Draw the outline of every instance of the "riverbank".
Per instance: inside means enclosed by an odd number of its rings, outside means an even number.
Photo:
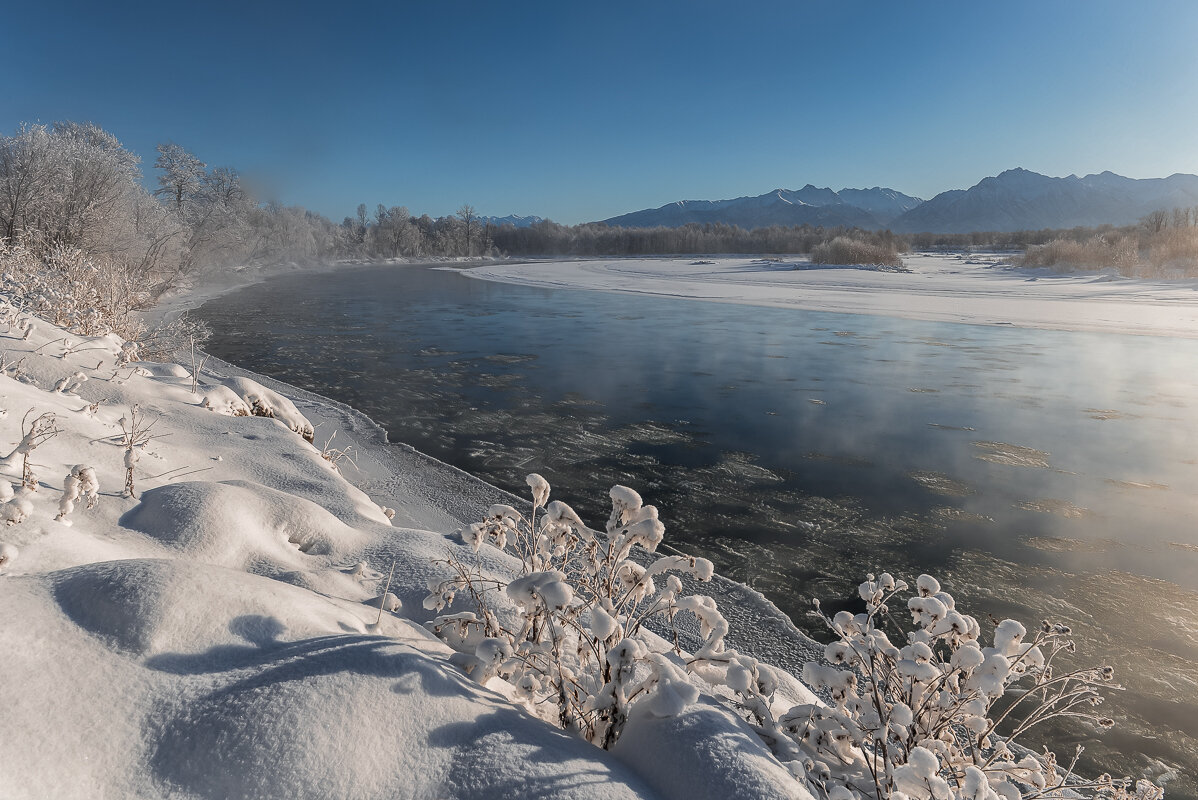
[[[926,321],[1198,338],[1198,280],[1154,281],[1094,272],[1069,274],[1013,267],[999,256],[918,253],[904,256],[905,273],[812,264],[802,258],[700,257],[601,259],[495,264],[460,270],[470,277],[539,287],[583,289],[794,309],[877,315]]]

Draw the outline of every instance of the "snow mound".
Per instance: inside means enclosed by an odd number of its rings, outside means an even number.
[[[131,559],[84,565],[48,574],[56,602],[67,617],[81,628],[104,638],[118,649],[144,656],[165,653],[197,653],[249,643],[264,646],[290,638],[314,636],[332,631],[365,631],[364,615],[353,604],[339,605],[311,592],[258,576],[179,560]]]
[[[230,392],[244,401],[252,415],[277,419],[311,443],[314,438],[314,426],[304,415],[300,413],[292,401],[252,380],[242,377],[230,377],[223,379],[222,383]]]
[[[625,798],[653,796],[624,767],[591,746],[541,723],[446,665],[410,647],[375,637],[341,635],[306,641],[272,652],[254,675],[232,681],[198,699],[165,725],[149,760],[159,780],[201,797],[374,798],[393,797],[483,799],[504,797]]]
[[[225,385],[217,385],[208,388],[207,393],[201,402],[201,406],[214,412],[229,416],[250,416],[251,412],[249,405],[239,396]]]
[[[612,753],[649,781],[655,791],[665,800],[813,800],[811,796],[772,755],[749,725],[730,711],[708,698],[704,698],[685,713],[671,717],[656,717],[638,705],[632,709],[629,723]]]
[[[190,380],[191,374],[185,367],[176,363],[146,362],[138,362],[134,365],[144,373],[148,373],[147,377],[152,377],[160,379],[186,379]]]
[[[0,773],[0,796],[7,798],[63,797],[311,798],[490,797],[638,798],[655,796],[624,765],[592,746],[542,723],[495,693],[476,685],[448,664],[446,647],[403,620],[385,617],[381,637],[362,634],[371,609],[237,571],[177,560],[129,559],[0,581],[0,639],[12,648],[3,661],[6,685],[22,688],[7,697],[0,744],[6,768]]]
[[[340,553],[361,545],[365,535],[346,525],[324,508],[309,500],[247,481],[217,482],[181,482],[146,491],[140,504],[120,518],[124,527],[141,532],[192,560],[260,573],[308,567],[303,557]]]

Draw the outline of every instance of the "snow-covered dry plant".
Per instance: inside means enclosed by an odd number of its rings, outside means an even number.
[[[37,480],[30,457],[37,447],[55,437],[59,432],[55,415],[50,412],[43,413],[30,421],[29,416],[34,409],[30,409],[22,420],[22,438],[11,453],[0,461],[0,466],[8,468],[15,467],[16,461],[20,457],[22,473],[22,487],[36,491]]]
[[[341,471],[340,465],[342,461],[347,461],[356,468],[357,466],[349,452],[353,449],[349,444],[343,448],[336,448],[331,445],[336,436],[336,430],[329,437],[321,449],[321,457],[331,465],[337,472]]]
[[[649,557],[662,541],[664,526],[635,491],[618,485],[611,490],[612,511],[603,532],[589,529],[566,503],[549,502],[550,485],[535,473],[526,479],[533,496],[528,517],[509,505],[492,505],[483,521],[460,533],[476,552],[489,545],[518,557],[521,574],[510,580],[494,577],[450,554],[443,562],[453,575],[430,581],[425,607],[440,614],[426,625],[458,651],[451,660],[482,684],[497,675],[513,684],[528,707],[605,749],[615,744],[638,702],[654,716],[675,716],[697,699],[701,684],[739,710],[772,752],[810,792],[827,800],[1028,800],[1076,798],[1159,800],[1163,790],[1147,781],[1085,780],[1074,774],[1080,750],[1065,764],[1048,750],[1038,754],[1020,745],[1021,736],[1047,720],[1070,717],[1108,729],[1114,722],[1098,712],[1102,688],[1114,688],[1110,667],[1066,669],[1060,663],[1077,649],[1067,626],[1045,622],[1031,635],[1014,619],[998,622],[987,647],[977,620],[961,612],[935,579],[922,574],[907,605],[914,624],[909,632],[889,612],[889,605],[908,585],[885,573],[859,586],[866,612],[825,615],[816,601],[815,612],[836,638],[824,648],[826,663],[806,663],[801,678],[827,700],[789,705],[775,694],[784,677],[773,668],[724,645],[729,626],[710,596],[683,596],[679,572],[707,581],[713,576],[710,561],[682,556]],[[678,649],[679,613],[693,613],[704,641],[693,655]],[[653,623],[658,632],[675,631],[674,647],[647,629]],[[460,596],[468,607],[453,606]]]
[[[152,439],[157,438],[152,431],[157,420],[147,422],[138,405],[134,404],[129,410],[129,413],[118,420],[122,433],[118,443],[125,450],[124,463],[126,474],[124,493],[127,497],[136,498],[134,479],[134,469],[140,458],[140,452]]]
[[[1029,730],[1050,719],[1072,717],[1108,729],[1114,722],[1096,711],[1103,699],[1099,688],[1112,687],[1112,668],[1064,669],[1057,659],[1076,650],[1069,627],[1045,621],[1031,637],[1021,623],[1008,619],[997,624],[989,647],[982,644],[979,622],[957,610],[953,599],[932,576],[921,575],[907,604],[915,627],[906,633],[889,611],[889,605],[908,585],[884,573],[861,584],[858,591],[866,606],[865,613],[838,612],[829,618],[815,601],[815,613],[836,637],[825,649],[826,664],[811,662],[804,667],[803,681],[826,692],[831,703],[798,705],[778,717],[759,715],[757,721],[769,737],[785,731],[805,756],[805,776],[810,787],[831,798],[857,796],[918,800],[1007,800],[1078,797],[1159,799],[1163,791],[1149,782],[1114,781],[1107,775],[1084,781],[1073,774],[1080,748],[1068,764],[1060,764],[1052,752],[1036,753],[1019,745],[1019,739]],[[900,638],[893,644],[885,628]],[[793,755],[787,745],[777,750]]]
[[[30,489],[26,487],[21,487],[15,492],[13,485],[0,479],[0,519],[7,527],[22,523],[33,511],[33,506],[29,499]]]
[[[73,512],[77,501],[85,497],[87,501],[86,508],[94,508],[98,500],[99,484],[94,468],[84,465],[75,465],[65,477],[64,482],[63,494],[59,502],[59,512],[54,519],[67,525],[71,524],[66,518]]]
[[[665,532],[655,507],[646,505],[635,491],[619,485],[611,489],[612,510],[604,532],[589,529],[566,503],[549,501],[550,485],[536,473],[526,478],[533,497],[529,517],[508,505],[491,506],[486,518],[461,534],[476,551],[490,545],[519,557],[520,575],[509,581],[491,577],[451,556],[443,562],[454,572],[451,578],[431,581],[425,607],[445,612],[459,594],[468,597],[472,610],[443,613],[427,625],[459,651],[453,661],[482,683],[498,674],[512,683],[532,710],[552,708],[551,719],[603,748],[611,748],[621,734],[633,703],[642,703],[653,716],[674,716],[699,697],[686,671],[701,662],[726,672],[739,655],[722,647],[728,625],[709,596],[683,596],[678,572],[709,581],[713,570],[710,560],[680,556],[651,559]],[[706,643],[690,664],[645,628],[653,620],[668,628],[684,610],[696,615]],[[514,616],[500,613],[499,593],[518,609]],[[647,566],[634,559],[634,551],[641,553]]]

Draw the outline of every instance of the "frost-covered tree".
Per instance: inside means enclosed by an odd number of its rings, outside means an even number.
[[[158,178],[159,189],[155,191],[156,195],[165,197],[175,209],[180,211],[197,196],[207,181],[206,164],[184,148],[174,143],[157,144],[158,157],[155,162],[155,167],[162,171]]]
[[[463,232],[465,241],[463,254],[468,256],[473,255],[473,236],[476,225],[477,214],[473,206],[464,203],[456,212],[458,217],[462,221]]]

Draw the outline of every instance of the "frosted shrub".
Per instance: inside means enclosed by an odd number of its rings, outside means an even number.
[[[810,251],[810,262],[817,264],[840,265],[862,265],[897,268],[903,268],[902,258],[893,247],[869,243],[842,236],[838,236],[830,241],[819,244]]]
[[[824,663],[807,662],[801,678],[828,700],[785,706],[774,695],[784,676],[769,666],[724,645],[730,627],[710,596],[683,596],[679,572],[710,581],[711,562],[684,556],[632,559],[655,552],[665,532],[656,510],[626,486],[611,489],[612,510],[603,533],[589,529],[567,504],[549,500],[550,485],[536,474],[527,477],[533,500],[528,518],[510,505],[492,505],[485,518],[460,534],[476,552],[489,545],[519,557],[520,574],[509,581],[492,577],[452,556],[444,560],[454,575],[430,581],[425,607],[441,614],[426,625],[458,651],[450,660],[482,684],[496,676],[508,680],[531,710],[553,708],[556,723],[607,749],[619,738],[634,704],[656,717],[677,715],[698,698],[698,678],[743,715],[772,752],[811,793],[826,800],[1017,800],[1081,798],[1160,800],[1163,790],[1147,781],[1082,780],[1072,773],[1082,749],[1065,765],[1051,752],[1035,753],[1019,744],[1025,733],[1047,720],[1070,717],[1108,729],[1114,722],[1098,712],[1102,688],[1114,688],[1112,668],[1064,669],[1057,659],[1076,650],[1069,627],[1046,622],[1032,633],[1014,619],[998,622],[987,646],[977,621],[957,609],[954,599],[931,576],[921,575],[906,606],[913,621],[908,632],[890,613],[890,604],[909,586],[887,574],[872,576],[858,587],[865,613],[813,611],[836,637],[824,648]],[[676,624],[684,611],[696,617],[703,643],[693,655],[679,650]],[[675,634],[674,650],[646,629],[651,622]],[[460,596],[468,600],[469,610],[449,610]],[[500,594],[516,607],[515,615],[497,603]]]
[[[127,338],[135,338],[142,330],[133,312],[149,307],[153,298],[125,263],[104,257],[90,255],[78,247],[44,241],[38,236],[32,235],[13,239],[0,239],[0,291],[27,312],[46,319],[53,324],[89,336],[115,332]]]
[[[509,505],[492,505],[484,519],[461,534],[476,551],[488,545],[518,556],[521,574],[510,581],[494,579],[452,557],[444,561],[454,572],[453,578],[432,581],[425,607],[444,612],[460,593],[468,597],[473,610],[442,614],[427,625],[460,651],[452,660],[481,683],[499,675],[512,683],[531,708],[553,706],[558,724],[607,749],[618,739],[634,702],[658,717],[678,714],[699,696],[680,659],[650,649],[653,642],[668,650],[661,640],[648,635],[645,627],[652,619],[670,625],[682,611],[697,616],[706,644],[685,666],[693,670],[703,665],[722,674],[740,655],[722,648],[728,626],[709,597],[682,596],[682,583],[674,573],[687,573],[702,581],[712,578],[712,563],[702,558],[663,556],[644,566],[633,558],[633,553],[653,554],[665,534],[655,508],[626,486],[611,489],[612,510],[604,533],[588,528],[567,504],[549,500],[550,485],[536,473],[527,478],[533,500],[528,518]],[[514,622],[501,620],[495,599],[501,592],[517,609]]]
[[[1018,746],[1021,735],[1052,718],[1076,718],[1109,729],[1114,721],[1099,714],[1100,688],[1111,686],[1111,667],[1066,670],[1057,665],[1059,655],[1076,651],[1069,627],[1045,622],[1031,636],[1021,623],[1008,619],[997,624],[989,647],[983,644],[977,620],[957,610],[953,599],[932,576],[921,575],[907,604],[914,628],[904,635],[888,607],[908,585],[886,573],[860,584],[859,593],[866,605],[866,613],[839,612],[829,618],[815,603],[815,612],[836,638],[825,647],[825,664],[807,663],[802,676],[808,684],[827,693],[831,705],[797,705],[779,717],[757,716],[768,741],[783,730],[802,752],[808,785],[831,797],[850,791],[866,796],[919,800],[1014,800],[1047,797],[1159,798],[1163,792],[1144,780],[1133,788],[1105,777],[1089,782],[1072,775],[1081,748],[1068,765],[1061,765],[1049,750],[1039,754]],[[884,627],[901,634],[893,643]],[[794,755],[787,742],[780,754]],[[995,706],[1006,695],[1009,702]]]

